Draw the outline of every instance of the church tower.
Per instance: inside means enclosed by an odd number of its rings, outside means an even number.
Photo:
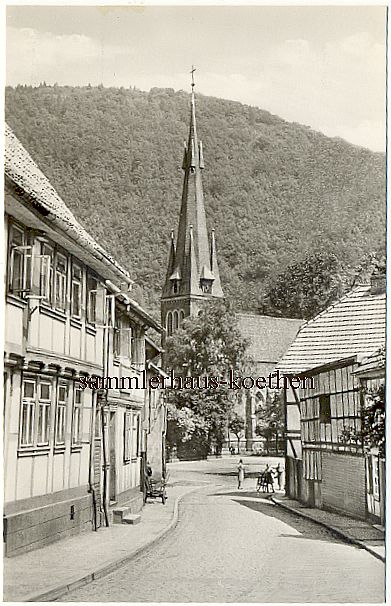
[[[212,230],[209,239],[207,231],[202,182],[202,172],[204,165],[202,142],[198,141],[196,125],[193,67],[192,74],[192,86],[190,110],[190,124],[188,140],[184,145],[183,169],[184,173],[181,208],[176,242],[172,231],[168,267],[161,299],[161,320],[167,336],[171,335],[181,324],[185,317],[197,314],[203,303],[207,300],[215,298],[223,298],[218,266],[214,230]]]

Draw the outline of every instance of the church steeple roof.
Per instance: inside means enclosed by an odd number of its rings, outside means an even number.
[[[193,67],[192,74],[192,89],[190,103],[190,120],[188,140],[184,145],[184,154],[182,167],[184,171],[184,175],[181,206],[176,246],[172,243],[171,248],[168,273],[163,291],[163,298],[174,295],[209,295],[217,297],[223,297],[219,276],[214,235],[209,242],[206,224],[202,178],[202,172],[204,165],[202,142],[198,140],[196,120],[196,108],[194,90]],[[173,282],[175,282],[175,290],[173,293]]]

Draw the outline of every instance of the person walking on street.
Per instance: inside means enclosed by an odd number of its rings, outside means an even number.
[[[279,463],[278,463],[275,469],[276,476],[279,490],[282,490],[282,478],[283,472],[281,468]]]
[[[245,471],[244,465],[242,459],[240,459],[238,466],[238,490],[242,488],[242,484],[244,480],[244,469]]]

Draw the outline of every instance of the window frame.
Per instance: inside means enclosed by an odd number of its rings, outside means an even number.
[[[37,405],[38,410],[36,416],[36,447],[42,447],[49,446],[50,438],[50,422],[53,387],[53,383],[48,379],[40,379],[38,382],[39,388],[38,393],[39,395]],[[42,386],[45,385],[49,387],[49,398],[42,398]],[[40,433],[40,419],[43,418],[43,422]],[[38,439],[44,437],[47,439],[40,440]],[[41,411],[44,412],[41,417]]]
[[[330,425],[332,417],[331,412],[331,399],[329,394],[320,394],[319,397],[319,420],[321,424]],[[325,413],[324,407],[327,406],[327,410]]]
[[[84,393],[82,388],[74,384],[73,392],[72,413],[72,418],[71,439],[72,447],[76,447],[81,446],[82,442],[82,437],[83,405],[83,399]],[[76,402],[76,394],[80,394],[80,402]],[[77,432],[75,434],[75,428],[77,428]]]
[[[65,447],[66,435],[66,431],[67,411],[69,396],[69,386],[68,382],[61,380],[58,384],[57,388],[56,411],[55,420],[54,439],[54,443],[56,447]],[[60,416],[61,418],[63,428],[62,439],[59,438],[59,428]],[[61,401],[59,395],[60,389],[65,389],[65,399]]]
[[[130,448],[131,456],[131,460],[136,460],[139,456],[139,439],[140,419],[140,415],[134,410],[132,414],[131,427],[131,444]]]
[[[40,376],[22,375],[21,384],[20,414],[18,443],[20,451],[46,450],[50,447],[51,439],[51,425],[53,401],[53,382],[50,377]],[[34,397],[29,397],[25,395],[25,387],[26,383],[34,386]],[[48,397],[42,397],[42,386],[48,386]],[[27,428],[29,440],[25,441],[26,429]],[[28,421],[28,425],[24,422],[25,417]],[[26,418],[24,412],[25,408],[27,411]]]
[[[172,312],[171,310],[167,312],[166,321],[167,332],[167,336],[171,336],[173,332],[173,317]]]
[[[55,254],[55,260],[52,275],[53,284],[52,288],[53,296],[53,305],[54,309],[62,312],[66,312],[67,300],[67,294],[68,272],[68,263],[69,261],[68,256],[56,249]],[[60,295],[61,296],[57,297],[57,278],[59,278],[59,283],[61,286],[60,291]],[[59,268],[59,261],[61,258],[64,262],[65,269],[61,270]],[[60,304],[57,302],[60,301]]]
[[[113,333],[113,355],[116,359],[121,357],[121,334],[122,322],[119,313],[115,313]]]
[[[71,306],[70,313],[71,317],[77,319],[81,320],[82,316],[82,303],[83,281],[83,270],[81,265],[72,261],[71,276]],[[77,313],[75,313],[75,304],[74,289],[75,285],[79,287],[78,298],[78,306]],[[76,271],[80,272],[80,279],[75,275]]]
[[[25,449],[30,449],[34,447],[35,408],[36,408],[37,382],[33,377],[22,377],[21,404],[19,430],[19,447]],[[25,384],[33,384],[33,397],[25,396]],[[30,439],[26,441],[23,439],[27,432],[27,427]],[[28,422],[24,423],[24,411],[26,408],[26,419]]]
[[[53,295],[53,274],[54,246],[46,242],[41,242],[40,252],[42,257],[50,257],[51,262],[49,268],[49,276],[45,281],[41,271],[40,278],[40,294],[44,303],[52,307]],[[49,286],[48,294],[43,294],[44,290],[44,286],[46,286],[46,280],[48,280]]]
[[[9,221],[8,253],[8,266],[7,287],[7,291],[14,296],[24,299],[28,291],[27,284],[27,252],[28,248],[27,236],[27,232],[24,226],[13,221]],[[16,253],[21,259],[21,276],[19,279],[21,283],[21,288],[15,288],[14,284],[15,268],[15,257]],[[17,243],[13,246],[13,233],[18,231],[21,236],[21,243]]]
[[[94,326],[96,325],[97,309],[97,301],[98,281],[96,277],[89,273],[87,273],[86,284],[86,320],[87,324]],[[90,287],[93,286],[93,288]]]

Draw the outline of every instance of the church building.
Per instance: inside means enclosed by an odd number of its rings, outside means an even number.
[[[165,337],[171,336],[180,326],[185,317],[197,315],[203,303],[211,299],[224,299],[224,296],[220,280],[214,229],[208,234],[207,229],[202,180],[202,172],[204,168],[203,147],[197,135],[194,88],[194,80],[192,80],[190,123],[188,140],[184,145],[183,169],[184,175],[179,223],[176,242],[172,231],[167,272],[161,298],[161,323],[164,329],[163,336],[163,349]],[[249,342],[248,352],[255,363],[254,371],[267,374],[272,371],[295,337],[303,321],[250,314],[237,314],[238,329]],[[266,399],[266,394],[260,394],[259,390],[253,390],[249,393],[244,391],[236,412],[245,420],[245,428],[240,444],[240,449],[250,451],[261,447],[262,440],[256,436],[257,412]],[[236,436],[227,435],[226,445],[237,442]]]

